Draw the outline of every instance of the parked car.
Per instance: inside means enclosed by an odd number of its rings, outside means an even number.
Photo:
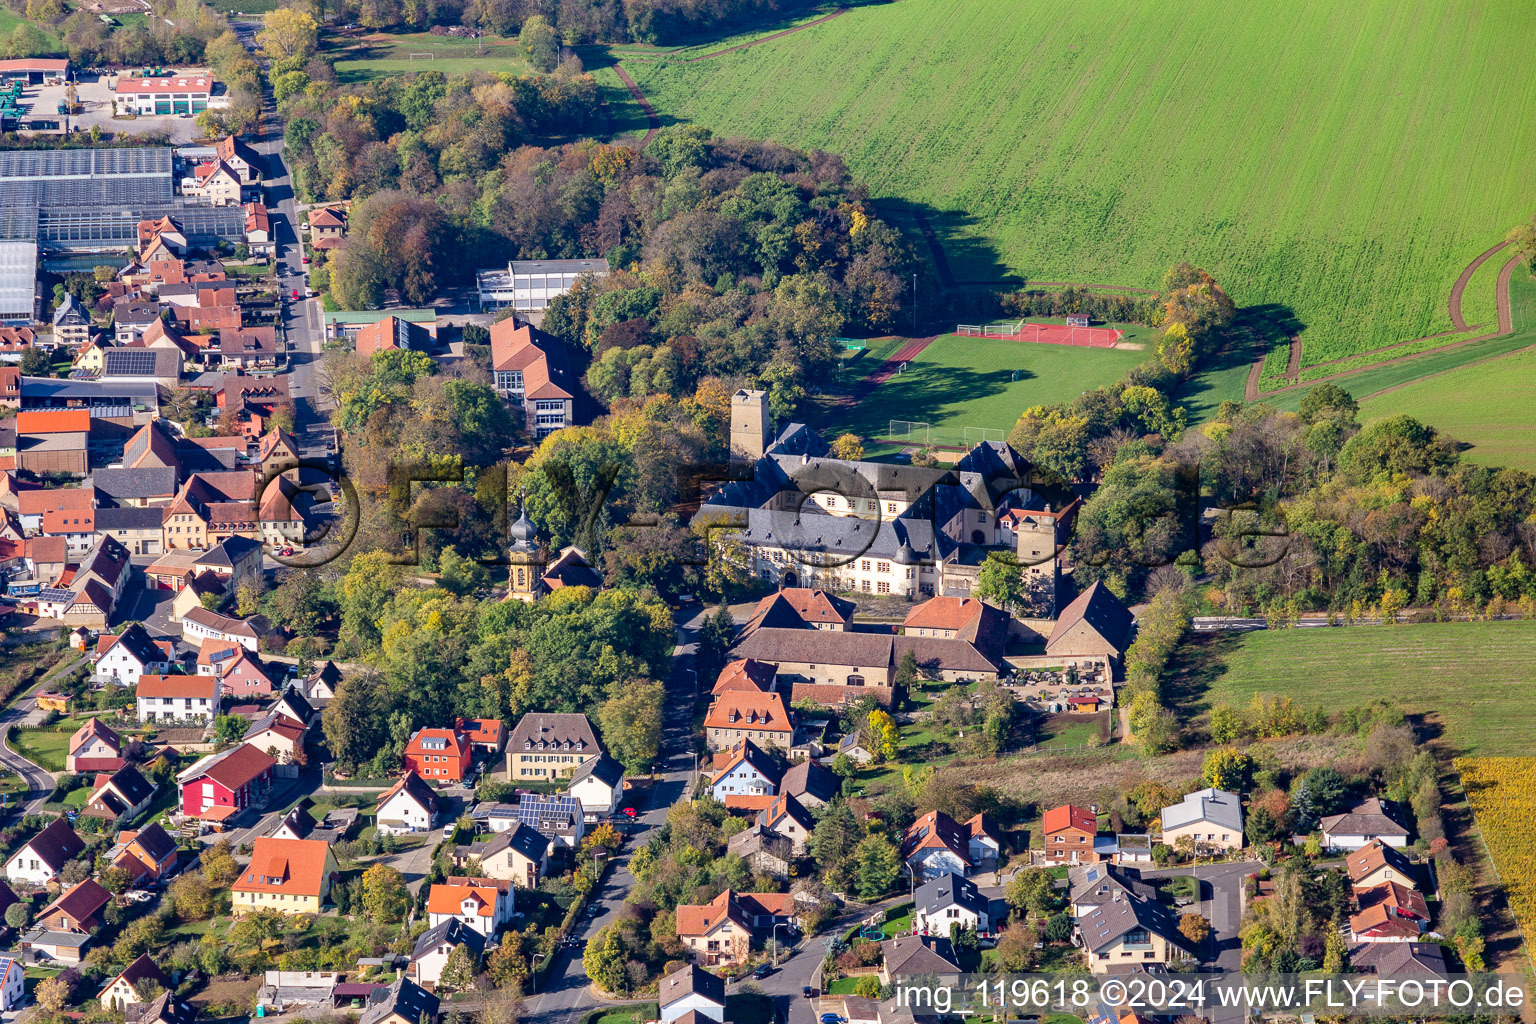
[[[757,979],[763,979],[774,973],[774,967],[770,964],[762,964],[755,969],[752,976]]]
[[[813,998],[814,994],[813,988],[809,985],[804,985],[802,988],[802,994],[805,999]]]

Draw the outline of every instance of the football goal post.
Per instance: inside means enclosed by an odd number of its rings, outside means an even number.
[[[979,444],[990,441],[1000,442],[1004,440],[1004,430],[1000,428],[972,427],[968,426],[963,428],[964,444],[969,449]]]
[[[434,60],[437,54],[430,52],[412,52],[408,54],[408,59],[413,62],[419,60]]]
[[[891,420],[889,424],[888,438],[895,441],[926,444],[930,442],[931,430],[929,423],[920,421]]]

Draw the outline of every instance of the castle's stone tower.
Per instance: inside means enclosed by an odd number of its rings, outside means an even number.
[[[767,391],[740,389],[732,396],[731,419],[731,456],[735,458],[755,461],[763,456],[772,442],[772,424],[769,412]]]

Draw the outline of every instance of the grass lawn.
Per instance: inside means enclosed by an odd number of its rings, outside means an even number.
[[[31,729],[20,729],[12,746],[25,756],[45,769],[54,772],[64,772],[70,736],[83,724],[75,719],[63,719],[51,726]]]
[[[1043,749],[1065,749],[1086,747],[1102,742],[1107,722],[1107,713],[1099,713],[1092,716],[1078,716],[1060,715],[1051,717],[1043,724],[1039,734],[1039,746]]]
[[[586,1018],[585,1024],[642,1024],[646,1021],[657,1019],[659,1015],[658,1004],[652,1003],[611,1009],[604,1011],[595,1011]]]
[[[856,977],[843,977],[830,982],[824,989],[825,994],[832,995],[855,995],[857,983],[862,979]]]
[[[1218,701],[1244,708],[1255,694],[1289,695],[1308,707],[1322,706],[1334,711],[1380,699],[1396,702],[1408,714],[1421,717],[1431,734],[1437,731],[1451,753],[1484,756],[1512,756],[1527,753],[1536,727],[1536,622],[1508,621],[1261,631],[1240,635],[1202,635],[1179,650],[1172,690],[1184,721],[1193,721]]]
[[[474,71],[524,73],[531,70],[512,39],[494,36],[472,39],[449,36],[434,36],[428,33],[387,34],[376,33],[333,53],[338,79],[344,83],[356,83],[397,75],[433,70],[449,75],[459,75]],[[432,54],[431,58],[411,58],[411,54]]]
[[[1511,311],[1516,331],[1509,337],[1473,346],[1479,357],[1518,348],[1514,354],[1473,363],[1363,401],[1361,421],[1405,412],[1471,446],[1464,455],[1472,462],[1536,471],[1536,428],[1530,416],[1530,395],[1536,392],[1536,281],[1518,267],[1511,280]]]
[[[56,48],[56,53],[62,57],[64,53],[59,35],[47,25],[34,21],[30,21],[7,7],[0,8],[0,35],[8,36],[18,27],[23,24],[29,24],[42,33],[50,46]]]
[[[1198,0],[1174,19],[1153,0],[1092,0],[1064,7],[1044,0],[910,0],[862,7],[800,33],[700,62],[628,59],[622,62],[662,117],[841,154],[886,210],[928,209],[957,281],[983,281],[1005,276],[1154,287],[1168,266],[1184,258],[1210,269],[1241,305],[1285,308],[1301,323],[1306,362],[1312,363],[1448,329],[1446,298],[1461,269],[1531,212],[1523,173],[1536,154],[1536,125],[1519,114],[1536,100],[1536,74],[1522,45],[1536,30],[1536,7],[1502,3],[1471,22],[1457,3],[1433,0],[1408,19],[1388,0],[1339,5],[1258,5],[1235,10],[1217,0]],[[1486,319],[1489,300],[1474,297],[1467,319]]]
[[[274,10],[283,5],[283,0],[210,0],[210,6],[215,10],[225,14],[235,13],[244,14],[264,14]]]
[[[939,338],[907,365],[906,371],[888,379],[852,409],[831,408],[823,412],[823,424],[830,431],[851,430],[865,437],[884,437],[894,417],[929,423],[934,442],[961,443],[966,439],[964,428],[990,428],[1006,435],[1026,407],[1066,400],[1083,391],[1115,381],[1145,358],[1146,352],[1127,349],[1098,349],[973,338],[950,335]],[[878,368],[883,359],[868,352],[850,364],[862,377]],[[970,441],[975,444],[983,438],[973,429]],[[849,379],[841,387],[852,387],[855,382]],[[1011,380],[1016,371],[1021,379]]]

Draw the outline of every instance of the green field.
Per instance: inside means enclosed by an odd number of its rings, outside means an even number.
[[[1290,695],[1309,708],[1320,706],[1332,712],[1381,699],[1391,700],[1412,715],[1426,716],[1431,734],[1437,729],[1452,753],[1479,756],[1513,756],[1531,753],[1531,737],[1536,734],[1536,622],[1512,621],[1272,630],[1241,634],[1204,635],[1182,648],[1176,662],[1179,673],[1173,687],[1184,719],[1192,722],[1218,701],[1244,708],[1255,694]]]
[[[47,25],[28,21],[24,16],[13,11],[7,7],[0,7],[0,35],[8,36],[18,27],[23,24],[31,24],[43,34],[58,55],[63,55],[62,43],[58,33]]]
[[[54,772],[64,772],[70,737],[79,727],[81,723],[70,719],[64,719],[51,726],[19,729],[12,746],[20,753],[46,770]]]
[[[1446,330],[1448,292],[1462,268],[1531,212],[1533,204],[1522,169],[1536,156],[1536,124],[1521,114],[1536,101],[1536,75],[1523,51],[1536,26],[1536,6],[1501,0],[1470,17],[1464,4],[1435,0],[1406,11],[1388,0],[1241,6],[1197,0],[1174,15],[1152,0],[1090,0],[1069,6],[1034,0],[910,0],[854,8],[836,20],[748,49],[693,63],[665,59],[623,62],[663,118],[840,153],[898,223],[916,206],[928,209],[958,281],[984,281],[1007,275],[1154,287],[1169,264],[1185,258],[1211,269],[1241,304],[1294,314],[1302,326],[1307,364]],[[1468,321],[1487,318],[1492,299],[1468,297]]]
[[[333,52],[338,79],[344,83],[357,83],[398,75],[433,70],[449,75],[462,75],[473,71],[523,73],[531,70],[513,39],[491,36],[474,39],[418,33],[404,34],[377,34],[365,37],[356,43]],[[432,54],[431,58],[411,58],[411,54]]]
[[[1001,430],[1005,436],[1029,406],[1068,400],[1083,391],[1114,382],[1145,358],[1146,352],[1130,349],[1101,349],[1028,343],[947,335],[939,338],[907,365],[906,371],[887,380],[851,409],[829,408],[824,415],[827,429],[849,430],[866,437],[886,436],[892,418],[929,423],[935,443],[963,443],[965,427]],[[880,342],[842,372],[847,376],[872,373],[895,347]],[[1010,379],[1021,370],[1021,380]]]

